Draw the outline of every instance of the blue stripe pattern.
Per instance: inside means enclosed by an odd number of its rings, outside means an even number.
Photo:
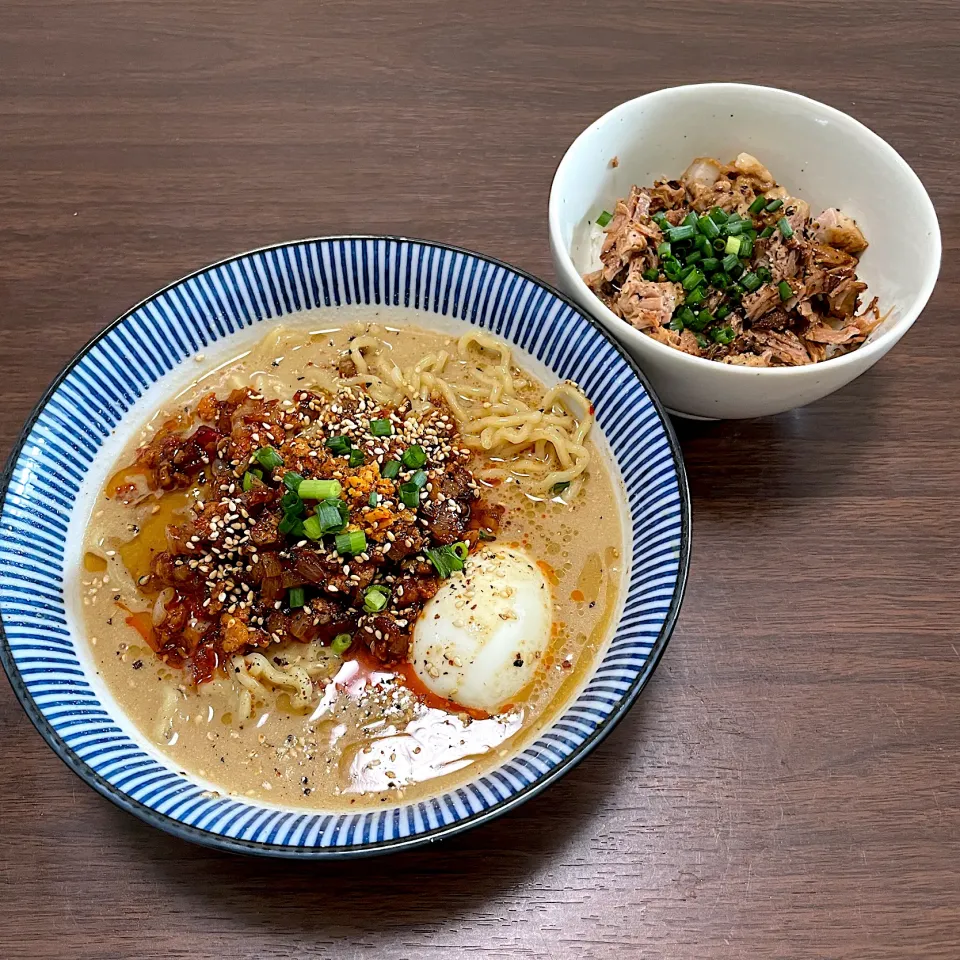
[[[551,779],[597,741],[637,693],[672,629],[685,578],[689,529],[687,496],[675,440],[635,368],[618,347],[571,303],[530,277],[497,262],[453,248],[399,239],[347,238],[301,242],[251,253],[206,269],[166,289],[121,318],[87,349],[50,392],[9,467],[0,525],[0,619],[5,637],[1,655],[14,686],[40,730],[76,771],[117,802],[158,826],[212,844],[290,856],[387,848],[484,817]],[[214,796],[144,751],[111,719],[112,704],[101,704],[75,651],[82,640],[71,628],[64,597],[64,568],[76,569],[81,557],[63,554],[66,533],[83,479],[106,438],[149,386],[202,349],[252,325],[304,309],[334,307],[341,304],[398,305],[448,317],[488,330],[540,361],[558,377],[576,380],[595,404],[597,422],[611,448],[624,481],[630,513],[631,566],[624,613],[606,653],[583,692],[548,731],[501,767],[441,797],[388,810],[335,814],[279,811],[250,801]]]

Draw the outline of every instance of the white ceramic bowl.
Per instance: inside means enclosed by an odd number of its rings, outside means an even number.
[[[670,411],[700,418],[748,418],[778,413],[820,399],[850,382],[883,357],[909,329],[929,299],[939,271],[942,241],[934,208],[919,178],[890,145],[850,116],[804,96],[772,88],[720,82],[663,89],[620,104],[587,128],[568,149],[554,176],[549,203],[549,229],[552,254],[561,287],[620,340],[638,362]],[[679,177],[693,158],[708,155],[727,162],[743,150],[758,157],[789,192],[806,200],[814,213],[833,205],[855,218],[870,243],[858,272],[888,317],[860,349],[825,362],[802,367],[754,368],[728,365],[688,355],[653,340],[613,314],[590,292],[581,275],[592,269],[588,226],[603,209],[613,210],[616,199],[627,195],[632,184],[646,185],[661,177]]]

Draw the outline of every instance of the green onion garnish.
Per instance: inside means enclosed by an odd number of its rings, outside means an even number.
[[[687,306],[683,306],[679,312],[678,318],[683,326],[694,326],[697,322],[696,314]]]
[[[727,254],[723,259],[721,263],[722,268],[725,272],[729,272],[738,263],[737,253],[739,249],[739,241],[737,241],[737,249]]]
[[[735,279],[739,279],[744,273],[744,268],[739,260],[727,271],[729,276]]]
[[[558,495],[562,493],[570,487],[571,483],[570,481],[560,481],[551,486],[551,493],[554,495]]]
[[[753,252],[753,241],[749,236],[743,235],[740,240],[740,244],[739,257],[744,258],[749,258]]]
[[[750,214],[757,214],[764,210],[767,203],[766,197],[758,196],[750,205],[748,209]]]
[[[679,314],[678,314],[673,317],[668,325],[669,329],[676,332],[681,332],[684,328],[684,323]]]
[[[262,481],[262,471],[256,468],[244,472],[242,483],[242,488],[244,492],[249,492],[253,487],[256,481]]]
[[[731,327],[725,326],[726,327],[716,328],[711,331],[711,336],[714,341],[722,345],[728,345],[734,340],[736,335]]]
[[[702,253],[699,251],[694,251],[687,256],[686,260],[686,264],[689,265],[697,263],[702,259]]]
[[[601,227],[606,227],[612,219],[612,215],[609,211],[603,210],[600,215],[597,216],[596,220],[596,224]]]
[[[686,303],[695,306],[700,303],[705,299],[705,294],[702,287],[697,287],[688,293],[686,297]]]
[[[662,258],[666,258],[671,256],[672,250],[671,242],[666,241],[658,243],[657,250],[658,255]]]
[[[304,606],[306,601],[304,588],[301,586],[290,588],[288,592],[288,606],[292,609],[300,608]]]
[[[717,237],[712,243],[712,247],[715,252],[720,253],[725,252],[726,243],[726,239],[722,237]]]
[[[642,275],[644,279],[650,282],[654,282],[658,280],[659,276],[659,269],[652,267],[642,272]]]
[[[740,282],[749,291],[753,292],[761,285],[762,281],[756,273],[752,272],[748,272],[743,277]]]
[[[731,236],[726,240],[725,247],[725,253],[729,255],[739,255],[741,241],[739,237]]]
[[[407,482],[400,485],[399,491],[401,502],[407,507],[414,510],[419,505],[420,493],[420,488],[411,483]]]
[[[745,220],[739,220],[735,222],[729,222],[726,226],[726,231],[728,236],[741,235],[752,228],[752,222]]]
[[[719,235],[720,229],[716,222],[710,216],[702,216],[697,221],[697,226],[700,232],[708,239],[713,239]]]
[[[711,252],[712,248],[711,240],[704,235],[700,235],[695,238],[694,243],[695,249],[706,255]]]
[[[345,528],[349,519],[349,508],[345,501],[338,499],[326,499],[317,505],[315,516],[318,522],[320,534],[338,533]]]
[[[366,588],[363,594],[363,609],[369,613],[376,613],[384,609],[387,605],[390,591],[388,587],[376,584]]]
[[[772,235],[775,229],[771,226],[765,226],[758,236],[761,238],[766,238]]]
[[[297,493],[300,485],[304,479],[301,474],[293,471],[287,471],[283,478],[283,483],[287,490]]]
[[[792,289],[789,283],[786,280],[779,282],[778,287],[780,298],[783,302],[789,300],[793,295]]]
[[[260,447],[252,456],[252,459],[268,470],[273,470],[283,465],[283,461],[276,450],[271,446]]]
[[[729,305],[724,303],[722,304],[716,309],[715,316],[718,321],[721,321],[731,314],[732,311]]]
[[[689,225],[680,225],[682,226],[672,227],[666,231],[666,236],[669,241],[674,242],[688,239],[694,236],[696,228]]]
[[[318,516],[313,515],[306,518],[303,522],[303,527],[304,533],[310,540],[320,540],[324,534],[321,526],[321,522]]]
[[[669,280],[674,281],[678,279],[681,271],[680,263],[672,258],[663,264],[663,271]]]
[[[392,435],[393,431],[393,426],[390,419],[380,419],[370,420],[370,434],[376,437],[384,437]]]
[[[423,466],[427,461],[426,453],[420,445],[415,444],[406,449],[401,458],[403,464],[409,468],[418,468]]]
[[[401,465],[398,461],[392,460],[386,462],[381,469],[381,476],[387,479],[395,479],[399,474],[401,470]]]
[[[783,199],[775,199],[766,204],[765,208],[766,212],[773,212],[779,209],[783,206]]]
[[[365,461],[365,456],[362,450],[353,447],[349,452],[348,465],[353,468],[363,465]]]
[[[690,210],[682,222],[684,226],[685,225],[692,226],[697,226],[698,219],[697,214]]]
[[[707,272],[712,272],[718,269],[720,265],[720,260],[714,257],[708,257],[703,259],[700,265],[701,269]]]
[[[792,238],[794,231],[786,217],[785,216],[780,218],[777,224],[783,237],[786,239]]]
[[[695,332],[695,337],[698,344],[700,348],[706,348],[709,344],[709,342],[703,334],[699,332]]]
[[[363,552],[366,548],[366,537],[364,531],[360,530],[352,530],[337,534],[335,540],[335,545],[337,553],[341,555],[355,555]]]
[[[761,266],[755,271],[763,283],[769,282],[772,278],[772,273],[769,268],[765,266]]]
[[[720,207],[716,207],[712,209],[709,215],[714,221],[716,224],[721,225],[727,222],[728,216],[724,210]]]
[[[351,447],[351,443],[348,437],[344,436],[337,436],[326,439],[325,445],[334,455],[346,455],[349,451]]]
[[[319,500],[335,499],[341,496],[342,487],[339,481],[334,479],[330,480],[307,479],[301,481],[298,493],[302,499]]]
[[[440,576],[444,578],[449,577],[452,573],[463,569],[466,556],[467,545],[461,542],[456,544],[425,550],[424,554],[437,571]]]
[[[705,278],[703,273],[699,270],[695,268],[683,279],[682,283],[683,289],[687,291],[691,291],[704,281]]]
[[[343,633],[336,635],[331,644],[331,649],[333,653],[340,655],[346,652],[352,644],[352,639],[351,634]]]

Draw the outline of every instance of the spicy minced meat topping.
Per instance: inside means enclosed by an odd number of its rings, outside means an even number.
[[[461,568],[479,539],[492,539],[498,530],[501,508],[479,504],[479,488],[468,467],[470,452],[461,444],[455,422],[441,402],[425,413],[378,403],[361,389],[345,388],[332,395],[299,389],[290,400],[269,400],[245,387],[222,399],[211,393],[198,402],[195,415],[203,423],[190,433],[174,421],[139,451],[136,465],[159,490],[193,487],[199,492],[188,522],[167,528],[167,550],[156,554],[137,584],[154,601],[153,628],[156,653],[171,665],[191,668],[196,682],[206,681],[226,658],[286,641],[331,643],[339,653],[358,640],[385,664],[407,658],[414,622],[445,576]]]

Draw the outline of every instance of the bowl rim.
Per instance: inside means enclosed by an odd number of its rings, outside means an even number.
[[[568,283],[572,280],[579,295],[588,297],[597,304],[592,309],[611,327],[623,326],[626,341],[642,350],[650,350],[653,357],[694,364],[693,370],[710,368],[726,371],[717,375],[744,378],[800,378],[812,376],[828,362],[832,371],[868,360],[867,367],[878,360],[908,332],[929,301],[938,279],[942,256],[942,240],[939,222],[933,202],[918,175],[893,146],[865,124],[848,114],[823,102],[793,91],[771,86],[738,82],[709,82],[694,84],[681,84],[657,89],[617,104],[583,129],[568,147],[556,168],[551,184],[548,205],[548,226],[552,247],[559,252],[561,272]],[[647,336],[613,313],[587,286],[574,263],[567,245],[561,241],[558,180],[570,163],[576,150],[592,131],[610,122],[626,109],[646,100],[669,94],[694,95],[707,89],[717,91],[732,90],[757,92],[759,96],[781,98],[819,111],[847,131],[866,137],[873,147],[885,153],[919,192],[923,211],[930,220],[934,256],[930,258],[926,276],[919,293],[893,328],[881,332],[877,339],[864,343],[858,350],[818,363],[787,367],[752,367],[722,363],[685,353]]]
[[[361,858],[412,849],[470,830],[504,815],[540,793],[572,769],[610,734],[634,705],[657,668],[674,630],[687,587],[691,559],[692,511],[689,484],[680,445],[666,410],[634,359],[597,319],[552,285],[529,272],[490,255],[448,243],[397,235],[373,234],[334,234],[273,243],[241,252],[203,266],[171,282],[139,301],[100,330],[69,360],[44,391],[21,428],[0,475],[0,515],[5,504],[12,476],[25,444],[46,405],[70,373],[96,345],[144,305],[198,275],[249,256],[303,244],[360,241],[379,241],[421,245],[470,257],[512,272],[548,291],[598,331],[609,342],[644,386],[663,427],[677,480],[680,515],[680,539],[677,578],[663,624],[643,666],[618,705],[577,748],[544,775],[494,805],[456,821],[411,836],[338,847],[297,847],[227,837],[181,822],[136,800],[101,776],[68,746],[35,702],[22,677],[0,617],[0,661],[17,699],[43,740],[73,773],[118,807],[166,833],[201,846],[235,853],[298,860],[329,860]]]

